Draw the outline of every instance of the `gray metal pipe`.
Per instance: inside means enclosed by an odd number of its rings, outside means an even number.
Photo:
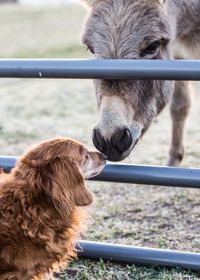
[[[143,80],[147,79],[168,80],[200,80],[200,60],[125,60],[113,59],[108,60],[104,59],[98,60],[91,60],[47,59],[0,59],[0,77],[13,78],[57,78],[90,79],[128,79]]]
[[[0,156],[0,168],[1,168],[5,171],[3,172],[8,172],[15,166],[17,159],[17,157],[7,156]]]
[[[115,164],[107,164],[101,174],[91,179],[91,180],[95,181],[99,181],[112,182],[142,184],[151,185],[172,186],[181,187],[196,188],[200,188],[200,169],[194,168],[183,168],[167,167],[151,166],[137,165]],[[0,167],[7,171],[14,167],[17,158],[13,157],[0,156]]]
[[[196,188],[200,188],[200,169],[194,168],[182,168],[172,167],[150,166],[138,165],[116,164],[107,164],[102,173],[93,179],[97,181],[115,182],[124,183],[130,183],[151,185],[168,186],[183,187]]]
[[[77,245],[78,255],[80,257],[97,260],[103,259],[104,260],[108,260],[119,263],[136,264],[149,264],[162,266],[175,267],[179,267],[191,269],[196,270],[200,270],[200,254],[194,253],[177,251],[171,250],[155,249],[151,248],[139,247],[120,245],[98,242],[82,241]]]

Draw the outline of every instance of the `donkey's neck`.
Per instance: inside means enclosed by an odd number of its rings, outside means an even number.
[[[191,31],[195,31],[195,32],[200,29],[200,1],[198,0],[170,0],[171,4],[171,12],[175,17],[176,15],[177,29],[177,37],[186,35],[190,33]]]
[[[176,25],[175,35],[176,39],[173,44],[173,52],[175,58],[200,58],[200,16],[199,18],[200,12],[200,0],[169,0],[169,8],[168,12],[171,17],[171,21],[173,25]]]

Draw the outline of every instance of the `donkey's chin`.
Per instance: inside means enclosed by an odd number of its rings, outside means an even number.
[[[107,160],[115,162],[118,162],[123,160],[127,158],[137,143],[138,142],[138,138],[137,140],[133,141],[132,145],[128,148],[130,149],[128,149],[122,153],[120,153],[117,151],[112,149],[109,154],[108,156],[107,154]]]
[[[120,154],[116,152],[111,153],[108,157],[108,159],[109,161],[118,162],[123,160],[129,155],[131,151],[127,153],[126,152],[122,154]]]

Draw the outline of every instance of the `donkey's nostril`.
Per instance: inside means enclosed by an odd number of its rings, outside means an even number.
[[[94,129],[93,131],[93,135],[92,136],[93,142],[95,146],[101,153],[105,153],[106,151],[106,147],[107,147],[106,143],[104,139],[101,135],[98,129]]]
[[[130,132],[126,127],[125,129],[121,129],[116,132],[112,137],[111,140],[111,144],[112,148],[114,148],[118,153],[122,153],[126,151],[131,146],[132,142],[132,137]]]
[[[118,129],[116,133],[112,135],[111,139],[110,140],[106,139],[101,135],[100,130],[95,128],[93,131],[93,137],[92,135],[94,145],[104,156],[104,158],[113,161],[118,161],[123,159],[123,154],[128,151],[131,146],[133,141],[132,139],[131,132],[126,127],[124,128]]]

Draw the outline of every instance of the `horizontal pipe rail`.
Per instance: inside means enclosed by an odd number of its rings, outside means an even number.
[[[143,80],[147,79],[162,80],[200,80],[200,60],[138,60],[134,59],[130,60],[110,59],[90,60],[49,59],[0,59],[0,77],[11,78],[57,78],[90,79],[128,79]]]
[[[5,59],[0,61],[0,77],[11,78],[58,78],[103,79],[126,79],[143,80],[147,79],[168,80],[200,80],[200,61],[162,60],[66,60],[35,60]],[[128,246],[94,242],[88,241],[81,241],[77,247],[79,257],[88,258],[96,260],[102,259],[121,263],[136,264],[149,264],[173,267],[180,267],[197,270],[200,270],[200,254],[185,252]],[[150,166],[107,164],[101,174],[91,180],[101,181],[158,185],[196,188],[200,188],[200,169],[188,168],[177,168]],[[8,157],[0,156],[0,167],[9,172],[15,166],[17,157]]]
[[[108,260],[119,263],[136,264],[142,264],[149,265],[147,264],[162,266],[175,267],[179,267],[196,270],[200,270],[200,254],[195,253],[185,252],[170,250],[157,249],[147,248],[143,247],[143,248],[131,246],[110,244],[108,243],[85,241],[81,241],[77,247],[79,257],[97,260],[103,259],[104,260]]]
[[[181,187],[196,188],[200,188],[200,169],[194,168],[180,168],[170,167],[148,166],[138,165],[116,164],[107,164],[101,174],[91,179],[91,180],[98,181],[126,183],[130,183],[151,185],[170,186]],[[2,168],[8,172],[12,168],[13,168],[16,162],[17,157],[12,157],[0,156],[0,168]]]

